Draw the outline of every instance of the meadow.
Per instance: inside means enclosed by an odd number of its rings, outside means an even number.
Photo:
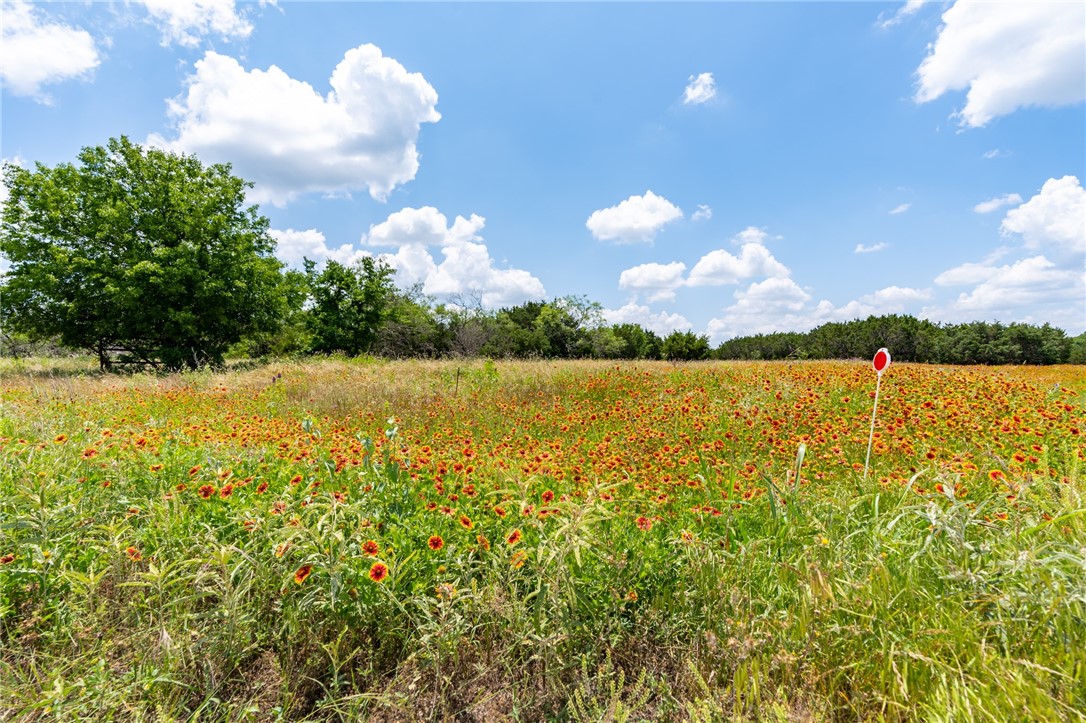
[[[883,376],[869,477],[863,477],[876,376],[868,362],[395,362],[332,359],[170,375],[99,375],[81,362],[3,362],[0,431],[0,720],[1082,720],[1086,715],[1086,367],[948,367],[896,364]]]

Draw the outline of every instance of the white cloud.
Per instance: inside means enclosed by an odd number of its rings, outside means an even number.
[[[316,262],[333,260],[346,265],[353,265],[362,258],[371,254],[350,244],[344,244],[335,248],[329,247],[323,233],[315,229],[298,230],[290,229],[270,229],[269,233],[277,242],[276,256],[288,266],[301,269],[304,257]]]
[[[372,246],[400,246],[408,244],[441,246],[453,243],[462,243],[479,240],[478,232],[485,226],[485,219],[473,213],[468,220],[458,215],[452,226],[448,228],[446,217],[433,207],[428,206],[420,208],[405,208],[392,214],[384,221],[371,227],[362,239],[365,244]]]
[[[854,254],[861,254],[877,252],[883,250],[888,247],[888,244],[884,242],[880,242],[867,246],[861,243],[856,246],[854,250]]]
[[[936,278],[936,283],[977,284],[972,290],[963,292],[950,304],[927,307],[922,312],[924,316],[937,320],[959,322],[981,319],[996,319],[1008,323],[1018,321],[1035,323],[1050,322],[1067,329],[1081,330],[1086,324],[1086,276],[1081,268],[1075,269],[1061,268],[1041,254],[998,267],[978,264],[967,264],[945,272]]]
[[[708,220],[712,218],[712,208],[704,204],[699,204],[696,211],[691,215],[691,221]]]
[[[680,314],[663,312],[652,313],[648,307],[631,302],[616,310],[604,309],[602,313],[606,323],[611,324],[635,323],[661,336],[665,336],[674,331],[688,331],[692,329],[692,324]]]
[[[237,174],[256,183],[249,200],[283,205],[304,193],[345,193],[366,187],[373,198],[383,201],[395,187],[413,179],[419,167],[416,145],[421,123],[438,122],[437,93],[420,73],[409,73],[398,61],[384,56],[376,45],[366,44],[347,51],[329,79],[332,90],[324,97],[306,82],[293,79],[276,66],[246,71],[234,58],[208,51],[195,65],[186,93],[170,102],[170,114],[176,125],[177,137],[172,141],[154,134],[147,140],[151,145],[198,155],[205,162],[231,162]]]
[[[871,294],[861,297],[860,301],[873,307],[880,313],[894,313],[903,309],[905,304],[929,299],[933,296],[930,291],[905,287],[891,286],[879,290]]]
[[[176,44],[188,47],[197,47],[203,37],[214,34],[225,40],[248,37],[254,29],[245,17],[237,12],[234,0],[139,0],[147,9],[151,23],[161,32],[163,46]]]
[[[1000,157],[1004,157],[1011,154],[1009,152],[996,148],[985,152],[982,154],[983,158],[988,159],[992,159]]]
[[[0,6],[3,19],[0,35],[0,75],[4,88],[16,95],[29,96],[43,103],[52,103],[52,98],[41,90],[43,86],[74,78],[87,77],[100,63],[100,58],[94,39],[87,31],[50,21],[42,16],[37,7],[21,0],[5,0]]]
[[[650,263],[637,266],[625,270],[620,274],[619,287],[625,290],[637,292],[647,292],[649,302],[666,300],[670,301],[675,298],[675,289],[684,284],[683,274],[686,268],[685,264],[681,262],[673,262],[668,264]]]
[[[880,16],[879,27],[885,29],[898,24],[910,16],[913,15],[923,7],[925,0],[907,0],[907,2],[902,6],[888,19],[882,19],[882,13]]]
[[[648,189],[643,196],[632,196],[615,206],[594,211],[587,220],[586,226],[597,240],[613,240],[619,243],[651,242],[659,230],[666,224],[681,218],[683,214],[680,208]]]
[[[931,298],[931,291],[895,286],[884,288],[838,307],[825,299],[811,306],[811,295],[789,278],[771,278],[751,285],[745,290],[739,290],[734,293],[736,303],[724,309],[723,316],[710,320],[707,330],[714,344],[736,336],[780,332],[804,332],[827,322],[865,318],[869,316],[905,312],[908,305]]]
[[[716,94],[715,82],[712,73],[704,72],[696,76],[690,75],[688,84],[684,90],[683,99],[683,104],[702,104],[712,99]]]
[[[702,257],[691,270],[687,282],[688,286],[713,286],[737,283],[742,280],[759,276],[782,278],[790,275],[789,269],[772,256],[769,250],[759,243],[745,243],[737,257],[722,249],[713,250]]]
[[[762,245],[768,238],[768,233],[764,230],[753,226],[749,226],[737,234],[732,239],[732,244],[737,245],[755,244]]]
[[[911,207],[911,203],[902,203],[888,212],[892,215],[897,215],[905,212]]]
[[[959,113],[963,126],[982,127],[994,118],[1027,106],[1056,106],[1074,104],[1086,99],[1086,65],[1082,60],[1086,51],[1086,2],[968,2],[960,0],[942,15],[943,24],[936,40],[918,69],[917,102],[929,102],[948,92],[968,88],[966,103]]]
[[[997,210],[1003,206],[1021,204],[1022,198],[1018,193],[1010,193],[976,204],[973,209],[976,213],[985,214]]]
[[[986,263],[970,263],[962,264],[941,273],[934,279],[934,283],[941,286],[967,286],[981,283],[989,279],[998,272],[998,268]]]
[[[1013,233],[1022,235],[1028,249],[1037,249],[1048,246],[1075,254],[1086,253],[1086,190],[1081,186],[1077,177],[1068,175],[1058,179],[1051,178],[1044,183],[1040,192],[1024,204],[1008,212],[1001,225],[1001,232],[1005,235]]]
[[[522,269],[496,269],[487,248],[478,234],[486,224],[483,217],[473,214],[467,219],[457,216],[450,227],[445,216],[432,207],[403,209],[390,215],[384,222],[374,225],[362,239],[363,244],[374,246],[398,246],[397,252],[379,256],[396,270],[397,284],[407,287],[422,282],[424,293],[448,300],[459,296],[478,295],[484,308],[499,308],[545,297],[545,290],[540,280]],[[444,258],[440,263],[436,262],[427,247],[439,247]]]

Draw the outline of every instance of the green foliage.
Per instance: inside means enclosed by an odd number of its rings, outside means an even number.
[[[1057,364],[1071,361],[1074,344],[1063,331],[1048,324],[1040,326],[1018,323],[1007,325],[983,322],[938,325],[906,315],[889,315],[851,321],[826,323],[805,334],[779,333],[734,338],[721,344],[716,353],[717,358],[730,359],[766,360],[792,358],[831,359],[869,359],[881,346],[890,349],[894,361],[960,364]]]
[[[697,335],[690,331],[686,332],[674,331],[664,339],[661,345],[661,354],[664,359],[675,361],[682,361],[703,360],[709,358],[710,350],[707,336]]]
[[[395,288],[391,279],[393,271],[387,264],[366,256],[353,268],[330,260],[318,274],[314,263],[307,259],[305,265],[312,305],[307,316],[312,336],[311,349],[323,353],[342,352],[353,356],[370,352],[377,341],[379,331],[393,311]]]
[[[109,349],[119,349],[138,361],[159,362],[172,369],[220,362],[226,349],[246,334],[274,330],[283,311],[284,299],[267,219],[244,205],[245,182],[231,174],[229,165],[203,166],[195,157],[142,148],[123,137],[109,140],[107,147],[83,148],[77,165],[37,166],[32,170],[5,164],[4,181],[9,193],[0,230],[0,248],[12,265],[3,282],[3,325],[36,338],[58,337],[67,347],[96,350],[104,367],[109,364]]]

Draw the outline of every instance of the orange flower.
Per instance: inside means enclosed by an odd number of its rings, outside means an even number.
[[[362,549],[363,553],[369,556],[374,556],[378,554],[379,550],[379,546],[377,542],[372,540],[368,540],[362,544]]]
[[[522,550],[515,553],[510,560],[511,567],[515,569],[520,569],[524,564],[528,554]]]
[[[312,565],[307,564],[300,567],[294,574],[294,582],[300,585],[311,575]]]
[[[199,488],[199,494],[204,500],[209,499],[216,494],[217,490],[214,486],[209,484],[205,484]]]
[[[54,438],[54,442],[58,443],[62,443],[66,441],[68,437],[64,434],[59,434]]]
[[[376,562],[371,567],[368,574],[370,579],[378,583],[382,582],[388,575],[388,568],[384,563]]]
[[[231,484],[227,484],[222,487],[219,491],[219,496],[224,499],[225,499],[231,495],[235,487]]]
[[[543,504],[548,504],[553,501],[554,497],[554,492],[548,489],[542,493],[541,497]]]
[[[644,516],[639,516],[635,521],[636,525],[639,529],[643,531],[647,531],[651,530],[652,526],[652,521]]]
[[[432,550],[437,551],[443,548],[445,543],[442,537],[438,535],[434,535],[429,538],[427,543],[429,548]]]
[[[522,535],[520,529],[515,529],[507,536],[506,541],[508,545],[514,545],[518,543],[521,539]]]
[[[505,517],[506,512],[503,508],[499,506],[495,506],[493,509],[494,514],[500,517]]]
[[[189,469],[188,473],[191,477],[192,476],[196,474],[200,471],[201,467],[200,465],[196,465],[192,467]]]
[[[465,515],[461,515],[459,519],[460,525],[466,529],[473,529],[474,525],[473,521]]]
[[[266,481],[262,481],[255,489],[256,494],[263,494],[268,488],[268,484]]]
[[[300,474],[296,474],[295,476],[291,478],[290,483],[291,485],[295,485],[299,484],[302,480],[302,475]]]
[[[1004,478],[1005,476],[1003,472],[999,470],[991,470],[988,474],[989,478],[994,481],[998,481]]]
[[[157,472],[162,470],[165,466],[162,464],[152,464],[149,469],[153,472]]]
[[[12,554],[4,554],[0,559],[0,564],[8,564],[14,561],[16,555]]]
[[[83,451],[82,458],[85,459],[89,459],[94,457],[98,455],[98,451],[93,448],[88,448]]]
[[[278,545],[274,553],[276,558],[282,558],[285,553],[292,545],[289,541]]]
[[[137,548],[133,546],[128,546],[125,551],[128,557],[133,561],[140,561],[142,558],[142,554]]]

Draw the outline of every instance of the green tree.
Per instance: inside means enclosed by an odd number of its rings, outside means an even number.
[[[676,361],[703,360],[709,357],[710,349],[707,336],[701,335],[696,335],[692,332],[674,331],[665,338],[661,346],[661,352],[664,359]]]
[[[57,337],[67,347],[96,350],[103,368],[110,365],[110,351],[119,351],[130,359],[178,368],[221,362],[225,350],[245,334],[276,328],[284,302],[280,273],[266,219],[244,201],[246,182],[232,175],[229,165],[204,166],[197,158],[138,146],[122,136],[103,147],[83,148],[78,165],[62,164],[50,168],[38,163],[33,170],[5,164],[3,174],[9,197],[3,208],[0,247],[11,264],[0,289],[4,327],[37,338]]]
[[[392,313],[396,290],[391,279],[393,271],[389,266],[370,257],[365,257],[352,268],[330,260],[318,274],[314,263],[306,258],[304,265],[309,280],[311,305],[308,318],[312,335],[312,351],[325,353],[342,352],[354,356],[372,351],[381,328]]]

